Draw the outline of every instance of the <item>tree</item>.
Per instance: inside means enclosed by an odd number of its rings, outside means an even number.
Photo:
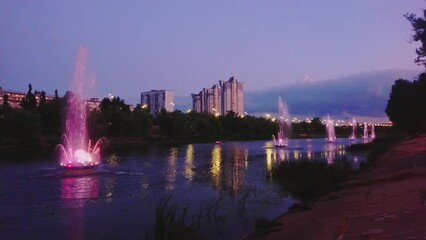
[[[44,106],[46,103],[46,94],[43,90],[42,92],[41,90],[40,97],[39,107],[42,106]]]
[[[9,97],[8,93],[7,95],[6,93],[3,97],[3,101],[2,110],[3,114],[9,113],[11,111],[11,107],[8,101]]]
[[[422,11],[424,16],[423,18],[415,16],[417,15],[413,13],[410,13],[412,14],[407,13],[403,16],[412,24],[414,33],[412,36],[412,40],[418,42],[416,41],[420,41],[422,45],[418,48],[416,49],[417,59],[416,57],[415,62],[419,65],[424,65],[426,68],[426,9]]]
[[[29,84],[29,89],[26,95],[22,100],[21,105],[21,107],[25,109],[25,110],[32,111],[36,110],[37,103],[35,95],[32,92],[32,86],[33,85]]]
[[[418,126],[419,126],[418,130],[421,132],[426,132],[426,108],[425,110],[426,102],[426,73],[422,73],[421,75],[420,73],[418,80],[417,80],[413,82],[413,86],[415,90],[415,94],[414,99],[415,103],[415,107],[413,110],[416,114]]]
[[[411,133],[415,133],[418,128],[418,120],[415,98],[415,89],[413,83],[407,80],[399,79],[393,84],[390,95],[385,112],[389,117],[393,124],[397,129]]]

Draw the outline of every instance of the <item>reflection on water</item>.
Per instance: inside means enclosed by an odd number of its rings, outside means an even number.
[[[84,216],[83,211],[87,200],[99,198],[99,180],[97,176],[78,176],[74,177],[66,177],[61,180],[61,195],[62,203],[65,209],[70,209],[71,211],[69,218],[64,219],[64,224],[66,227],[67,235],[72,239],[83,239],[84,229]]]
[[[192,181],[194,174],[194,170],[193,172],[194,166],[193,162],[194,158],[194,148],[193,144],[188,144],[186,152],[184,172],[184,176],[189,180],[187,181]]]
[[[168,163],[168,167],[167,167],[165,175],[166,179],[166,184],[165,188],[169,190],[170,190],[174,189],[174,185],[176,180],[177,172],[177,166],[178,152],[178,148],[174,147],[171,147],[169,151],[169,155],[167,163]]]
[[[312,139],[301,139],[296,140],[292,139],[288,147],[284,148],[277,148],[273,146],[272,142],[266,142],[264,146],[266,157],[266,167],[267,171],[270,171],[275,163],[282,161],[289,160],[298,160],[302,159],[313,160],[325,160],[329,164],[333,163],[337,159],[344,158],[344,157],[351,161],[355,162],[359,161],[357,156],[355,161],[355,157],[346,152],[346,142],[336,143],[329,143],[321,142],[319,138],[314,141]]]
[[[85,199],[94,199],[99,197],[99,180],[97,176],[82,176],[80,177],[71,177],[63,178],[62,180],[61,197],[67,204],[72,201],[66,201],[69,200],[74,200],[72,207],[79,208],[83,207]]]
[[[223,152],[223,145],[213,145],[211,152],[210,170],[211,176],[211,183],[212,187],[216,190],[229,192],[232,196],[236,196],[242,185],[244,185],[244,176],[245,172],[249,166],[249,149],[235,142],[235,145],[228,147]]]
[[[105,196],[107,203],[110,203],[112,201],[115,188],[116,188],[116,178],[107,178],[105,181]]]
[[[213,188],[217,190],[220,190],[220,184],[221,164],[222,160],[221,153],[221,145],[214,145],[214,146],[211,153],[211,170],[210,168],[211,175],[211,179]]]

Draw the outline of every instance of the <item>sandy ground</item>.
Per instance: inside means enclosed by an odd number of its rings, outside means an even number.
[[[281,224],[276,230],[268,234],[262,239],[392,239],[426,239],[426,134],[415,139],[405,141],[396,145],[379,159],[376,166],[359,174],[349,182],[345,182],[343,190],[331,193],[314,204],[311,210],[299,212],[292,212],[281,216],[278,220]]]

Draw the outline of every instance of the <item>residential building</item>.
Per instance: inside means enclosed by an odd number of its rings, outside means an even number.
[[[244,82],[240,82],[232,76],[228,81],[219,81],[221,89],[221,96],[222,100],[221,113],[222,115],[226,115],[229,111],[233,111],[235,113],[239,116],[244,116],[244,95],[243,90],[244,86]]]
[[[4,101],[4,96],[8,94],[8,102],[12,109],[13,108],[21,108],[21,104],[23,99],[27,96],[27,92],[14,91],[10,90],[4,90],[1,86],[0,88],[0,106],[2,106]],[[100,102],[98,98],[91,98],[87,100],[85,100],[86,106],[89,111],[98,110],[100,109]],[[42,92],[36,91],[34,93],[37,102],[37,106],[40,102]],[[47,102],[51,101],[56,97],[52,95],[45,95],[46,101]]]
[[[86,107],[89,111],[100,110],[100,105],[101,103],[98,98],[91,98],[87,100],[85,100]]]
[[[163,109],[164,109],[169,112],[175,111],[174,110],[174,105],[173,92],[169,90],[152,90],[148,92],[142,92],[141,95],[141,105],[144,106],[148,107],[150,109],[150,113],[154,116]]]
[[[0,106],[3,105],[4,97],[6,95],[8,95],[8,102],[12,109],[13,108],[20,108],[22,100],[26,97],[27,92],[14,91],[10,90],[4,90],[1,86],[0,89]],[[35,91],[35,93],[34,93],[37,103],[38,104],[39,104],[41,97],[41,92]],[[55,96],[47,95],[45,97],[47,102],[48,101],[53,100]]]
[[[215,84],[210,88],[205,88],[197,94],[191,94],[193,102],[193,111],[200,112],[205,112],[216,115],[226,115],[230,111],[234,111],[237,115],[242,116],[244,115],[244,96],[243,92],[244,84],[243,82],[238,82],[233,76],[227,81],[219,81],[219,84]]]

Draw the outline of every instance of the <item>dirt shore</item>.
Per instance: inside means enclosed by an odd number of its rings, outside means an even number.
[[[298,212],[291,212],[280,217],[278,221],[281,225],[276,229],[265,236],[261,239],[397,239],[426,239],[426,134],[417,138],[399,143],[386,153],[380,157],[374,167],[361,173],[350,181],[345,183],[342,190],[330,193],[325,197],[314,203],[311,210]]]

